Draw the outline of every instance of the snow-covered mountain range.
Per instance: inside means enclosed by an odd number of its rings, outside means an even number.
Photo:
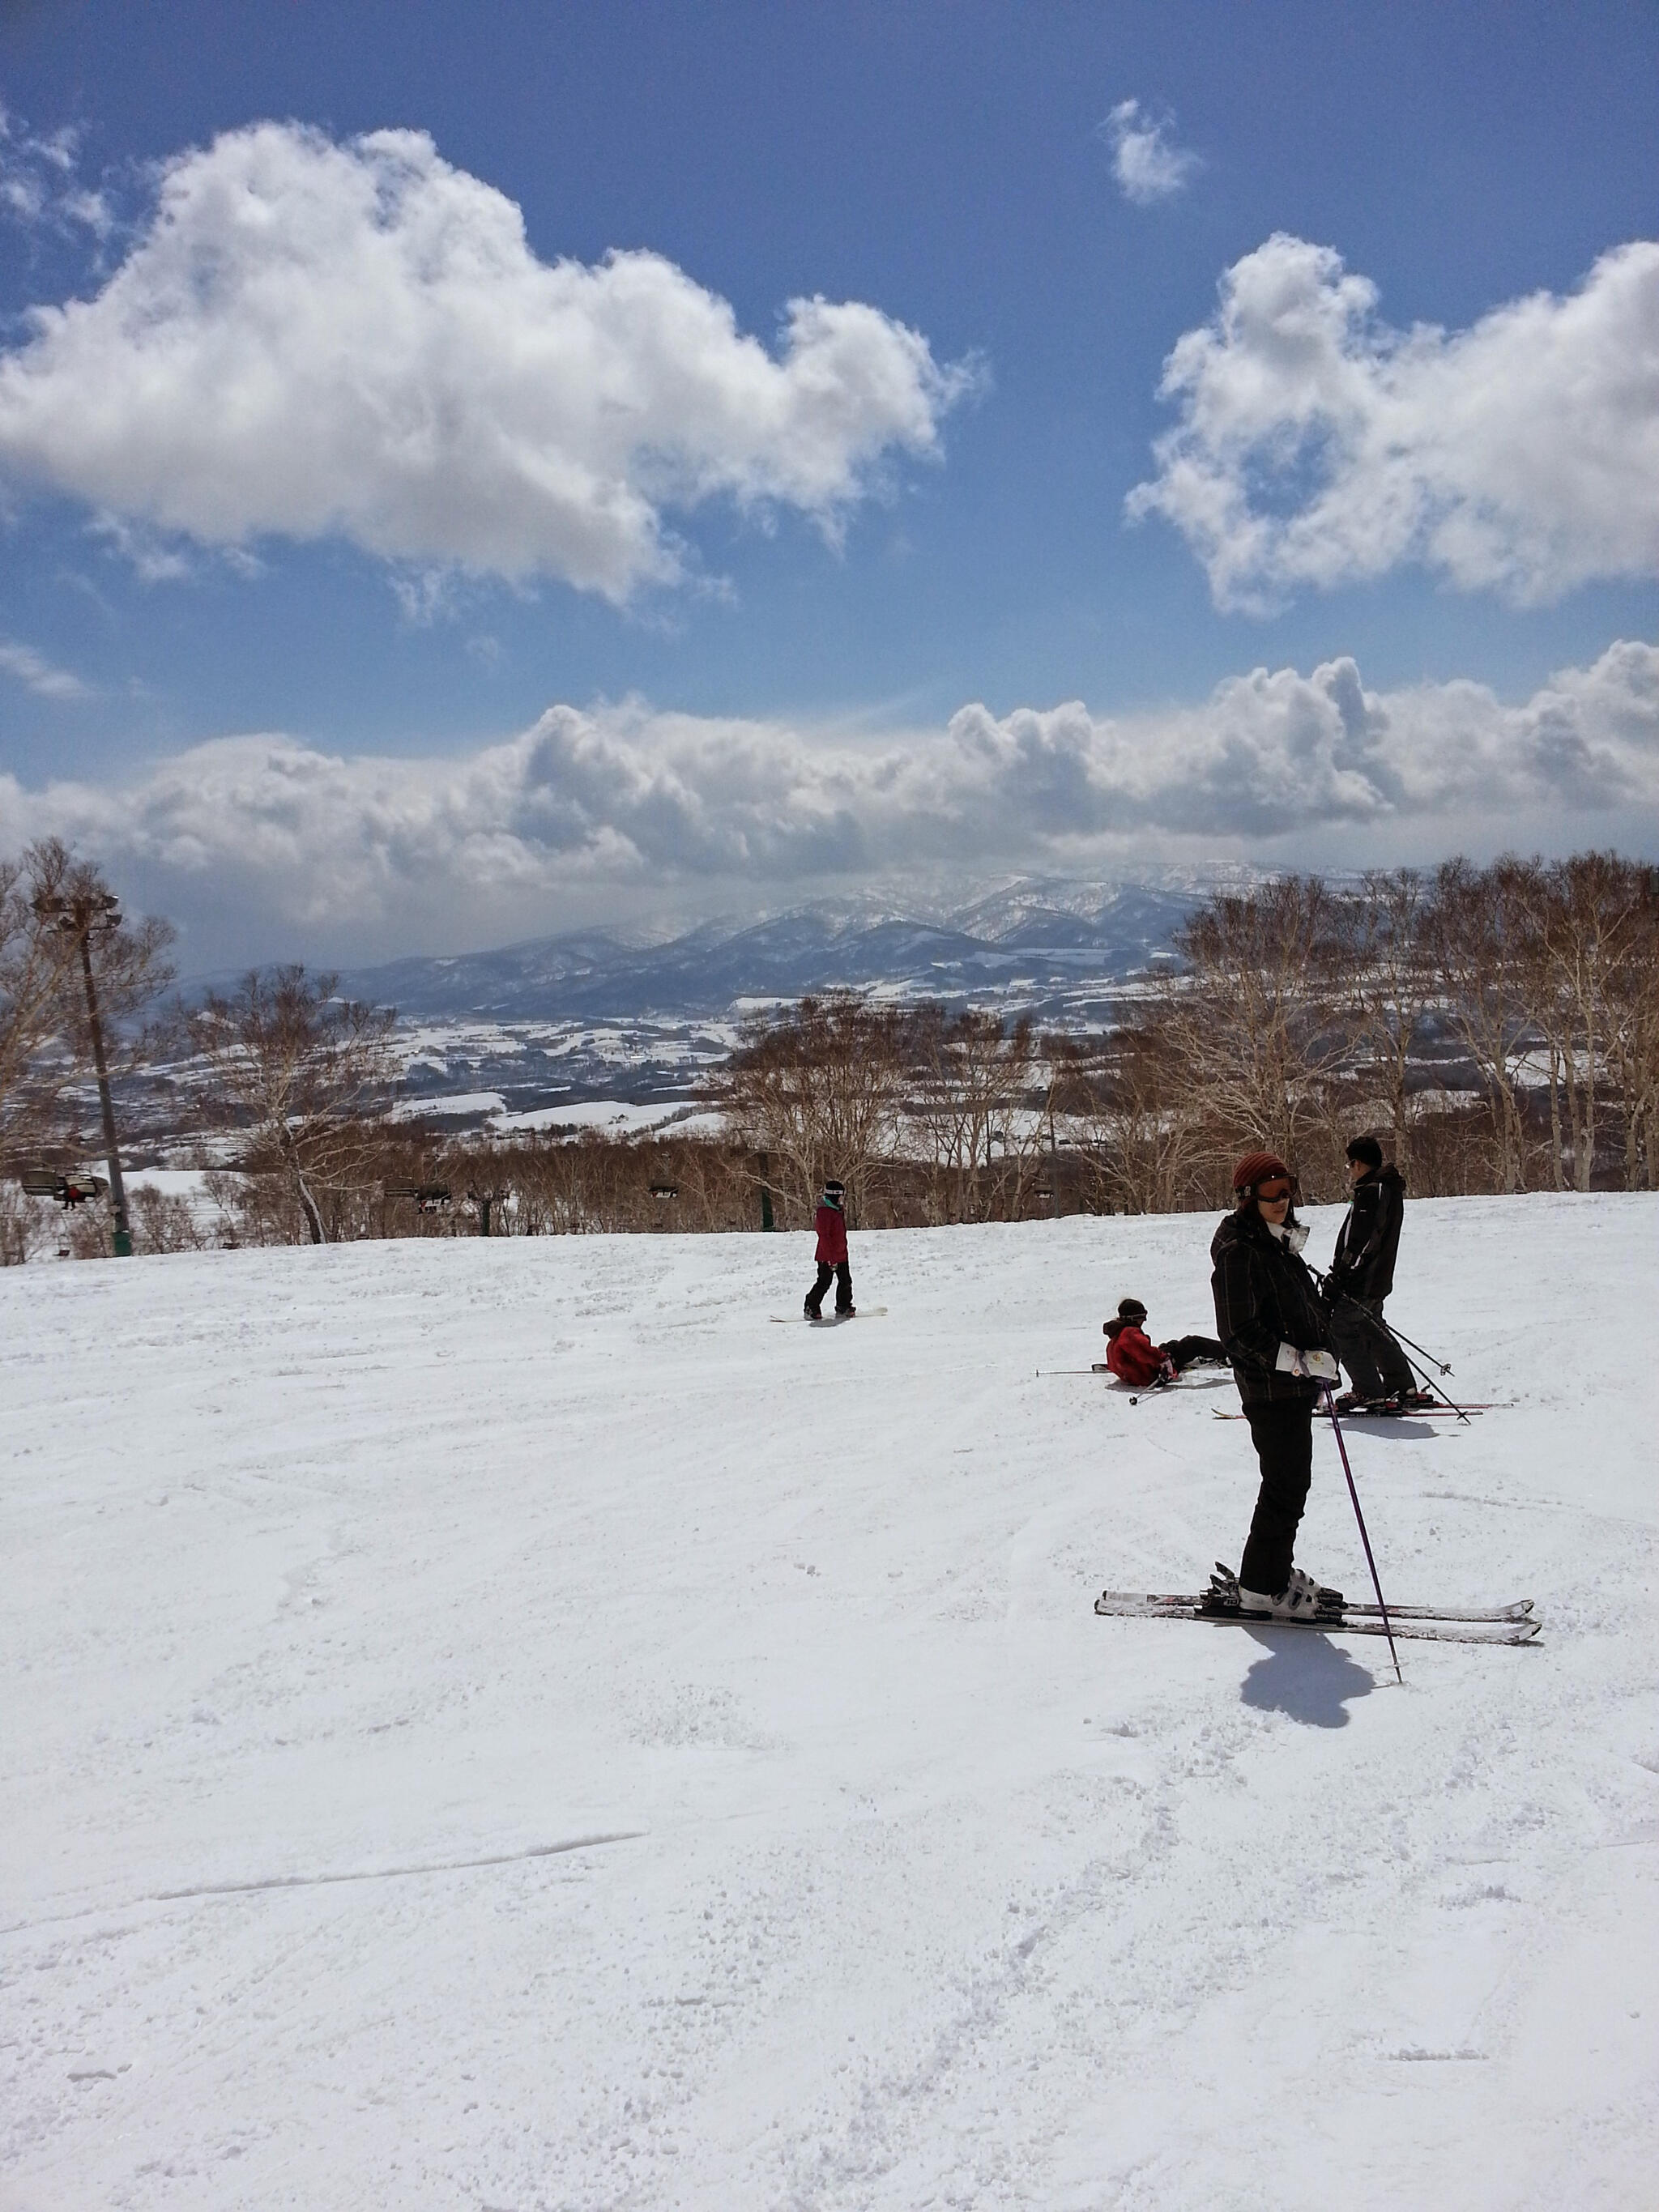
[[[843,985],[965,1002],[1017,1000],[1039,1012],[1073,1000],[1080,987],[1118,984],[1168,949],[1174,933],[1211,884],[1187,878],[1112,885],[1018,878],[954,906],[873,896],[816,902],[754,920],[704,921],[675,934],[647,938],[623,930],[592,929],[453,957],[414,957],[347,973],[342,981],[351,994],[394,1005],[407,1017],[544,1021],[630,1016],[710,1017],[747,1000],[783,999]]]
[[[1202,878],[1170,872],[1131,884],[1014,877],[953,901],[891,891],[817,901],[771,915],[653,933],[592,929],[452,957],[412,957],[343,975],[348,994],[398,1009],[409,1043],[406,1090],[410,1103],[462,1123],[604,1100],[639,1105],[690,1101],[711,1062],[729,1051],[744,1014],[812,992],[848,986],[898,1000],[934,1000],[1030,1014],[1046,1029],[1084,1029],[1106,1020],[1127,980],[1166,957],[1184,916],[1226,877],[1219,870]]]

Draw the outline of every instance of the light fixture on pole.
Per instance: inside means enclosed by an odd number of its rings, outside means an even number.
[[[112,1214],[112,1250],[115,1256],[131,1256],[132,1246],[90,949],[93,932],[112,933],[121,926],[118,901],[112,893],[84,889],[70,894],[40,892],[33,903],[39,920],[75,941],[79,950],[87,1003],[88,1020],[100,1099]]]

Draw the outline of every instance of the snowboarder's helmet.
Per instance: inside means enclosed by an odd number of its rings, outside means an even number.
[[[1127,1297],[1120,1301],[1117,1310],[1118,1317],[1127,1322],[1143,1322],[1146,1318],[1147,1310],[1142,1303],[1133,1297]]]
[[[831,1179],[825,1182],[823,1192],[824,1198],[832,1204],[840,1205],[845,1194],[844,1184],[839,1180]]]
[[[1382,1147],[1375,1137],[1362,1135],[1351,1139],[1346,1148],[1346,1157],[1352,1163],[1364,1163],[1370,1170],[1379,1170],[1383,1163]]]

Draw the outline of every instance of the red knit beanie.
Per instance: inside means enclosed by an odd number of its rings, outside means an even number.
[[[1233,1172],[1232,1186],[1235,1190],[1254,1189],[1261,1182],[1275,1176],[1291,1179],[1291,1171],[1279,1157],[1265,1150],[1248,1152],[1238,1162]]]

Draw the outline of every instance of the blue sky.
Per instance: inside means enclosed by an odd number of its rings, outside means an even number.
[[[39,5],[0,10],[7,220],[0,230],[0,841],[61,827],[190,930],[196,958],[442,949],[607,915],[773,902],[792,889],[1021,866],[1095,872],[1158,858],[1393,862],[1502,839],[1659,844],[1655,641],[1659,636],[1659,268],[1606,257],[1657,234],[1659,17],[1650,6],[535,5]],[[368,221],[347,202],[414,181],[409,200],[497,256],[458,313],[434,298],[415,246],[351,334]],[[222,193],[257,173],[295,284],[276,324],[199,296]],[[353,400],[368,374],[404,442],[358,468]],[[155,210],[166,163],[196,276],[173,289]],[[801,337],[789,370],[788,303],[816,298],[862,313]],[[126,286],[76,332],[27,319]],[[404,430],[454,444],[416,484]],[[561,261],[599,272],[550,307],[543,276]],[[501,274],[501,209],[522,210],[522,258]],[[1312,316],[1323,351],[1306,374],[1285,353]],[[1160,397],[1165,359],[1186,339],[1194,375]],[[605,423],[623,404],[643,426],[622,458]],[[503,398],[495,342],[530,363]],[[1213,323],[1230,280],[1244,336]]]

